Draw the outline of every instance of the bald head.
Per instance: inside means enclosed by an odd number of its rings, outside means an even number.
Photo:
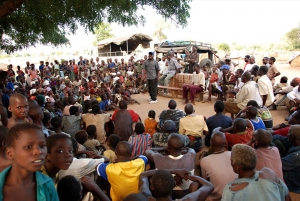
[[[263,129],[259,129],[257,130],[253,133],[253,137],[256,142],[257,142],[257,146],[260,147],[264,148],[269,146],[271,144],[272,138],[272,134],[267,131]]]
[[[194,112],[194,108],[192,104],[187,104],[185,107],[185,113],[188,115],[193,113]]]
[[[242,78],[242,79],[244,83],[250,81],[251,79],[251,73],[247,71],[243,73]]]
[[[122,141],[118,143],[116,149],[116,154],[117,156],[130,157],[132,152],[132,145],[126,141]]]
[[[29,109],[28,115],[33,119],[38,119],[42,117],[42,113],[43,113],[41,108],[39,107],[33,107]]]
[[[246,130],[247,124],[246,120],[241,118],[236,118],[233,123],[234,132],[236,133],[239,132],[244,132]]]
[[[38,103],[34,100],[28,100],[28,102],[29,108],[38,107],[39,107]]]
[[[169,109],[176,109],[177,105],[176,101],[172,99],[172,100],[169,101],[168,105]]]
[[[11,107],[13,103],[14,104],[17,100],[18,102],[22,101],[26,101],[28,104],[27,98],[23,95],[19,93],[14,93],[16,94],[11,95],[9,99],[9,104]]]
[[[168,148],[170,149],[177,150],[177,151],[182,149],[184,147],[184,143],[183,139],[180,135],[176,133],[171,133],[173,134],[169,135],[168,140]]]
[[[210,142],[212,147],[215,148],[213,147],[217,148],[224,147],[226,143],[226,138],[224,134],[225,133],[220,132],[216,132],[212,134],[211,138],[211,142]]]

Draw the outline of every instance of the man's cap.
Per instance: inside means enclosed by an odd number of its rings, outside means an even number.
[[[225,64],[226,65],[224,65],[219,69],[222,70],[230,70],[230,66]]]
[[[174,121],[170,120],[166,120],[164,123],[163,127],[165,131],[174,131],[176,129],[176,125]]]
[[[147,54],[152,55],[153,55],[153,52],[150,52]]]

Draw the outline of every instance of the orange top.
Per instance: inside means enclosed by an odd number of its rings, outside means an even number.
[[[146,118],[144,122],[145,128],[145,133],[149,133],[151,136],[152,138],[155,133],[156,133],[156,129],[158,124],[156,120],[152,118],[147,118],[147,120]]]
[[[218,81],[218,74],[217,73],[213,73],[211,74],[210,83],[214,83],[214,82]]]

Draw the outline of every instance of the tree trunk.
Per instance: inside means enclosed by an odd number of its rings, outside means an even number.
[[[25,2],[25,0],[8,0],[1,5],[0,6],[0,20],[7,16],[13,12]]]

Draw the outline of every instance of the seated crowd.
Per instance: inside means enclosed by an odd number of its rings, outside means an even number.
[[[127,108],[128,104],[139,103],[131,97],[135,93],[145,92],[147,85],[140,75],[144,60],[135,62],[133,57],[127,62],[108,59],[107,63],[80,58],[77,64],[74,59],[60,65],[57,60],[52,64],[41,62],[38,72],[33,64],[28,63],[23,73],[19,66],[16,75],[11,64],[7,71],[0,71],[1,102],[0,107],[0,179],[0,200],[31,200],[68,201],[91,200],[109,201],[184,200],[204,201],[233,200],[291,200],[292,196],[300,197],[300,191],[300,100],[300,78],[294,78],[289,86],[286,77],[282,77],[277,85],[273,79],[281,74],[274,65],[276,59],[272,57],[263,59],[264,65],[259,67],[255,64],[255,58],[247,55],[245,59],[245,67],[232,72],[235,66],[229,58],[216,64],[208,75],[195,64],[192,85],[184,85],[185,111],[177,109],[176,100],[169,100],[168,109],[161,111],[157,117],[156,111],[150,110],[146,119],[142,120],[138,113]],[[209,92],[207,101],[211,101],[212,94],[217,94],[220,99],[214,103],[215,114],[207,118],[194,109],[194,96],[197,91],[205,89]],[[291,115],[287,118],[288,122],[273,126],[273,121],[270,109],[275,109],[285,103]],[[188,91],[192,102],[188,103]]]

